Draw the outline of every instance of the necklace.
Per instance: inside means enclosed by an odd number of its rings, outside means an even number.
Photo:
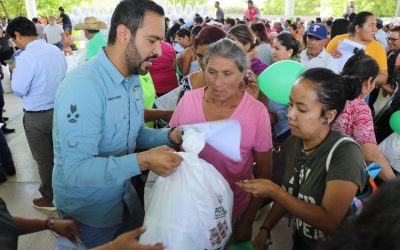
[[[320,146],[326,139],[329,135],[331,131],[329,131],[329,133],[327,135],[320,143],[313,147],[308,149],[305,149],[304,147],[303,140],[302,143],[302,151],[306,153],[307,152],[313,151],[314,150]]]

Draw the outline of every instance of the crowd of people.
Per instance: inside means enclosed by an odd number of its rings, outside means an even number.
[[[231,119],[239,121],[241,127],[240,144],[241,161],[233,161],[208,144],[198,156],[212,164],[228,182],[234,194],[232,221],[234,226],[231,242],[250,241],[254,235],[253,245],[255,249],[267,249],[271,241],[271,231],[284,215],[290,213],[289,220],[294,222],[293,249],[340,249],[330,237],[345,238],[345,230],[357,231],[358,218],[349,220],[349,209],[354,197],[365,192],[368,181],[364,167],[375,162],[382,167],[377,183],[382,185],[395,179],[400,170],[386,159],[378,144],[394,133],[388,125],[391,114],[400,109],[398,89],[398,70],[400,66],[400,26],[393,25],[385,32],[382,21],[369,12],[357,12],[353,1],[346,8],[344,18],[330,19],[270,21],[262,19],[258,8],[249,0],[242,20],[229,18],[217,0],[215,19],[197,15],[191,20],[178,19],[171,24],[162,7],[150,0],[122,0],[115,9],[109,26],[91,15],[73,27],[68,16],[60,6],[60,18],[48,17],[49,24],[44,27],[35,18],[15,17],[3,29],[11,50],[9,58],[12,66],[12,92],[22,98],[24,112],[23,123],[30,150],[39,168],[41,197],[32,201],[37,209],[58,210],[61,219],[36,220],[11,215],[0,197],[1,231],[6,235],[0,245],[16,250],[18,235],[49,229],[74,241],[78,236],[88,248],[105,249],[164,249],[162,244],[142,246],[135,240],[146,230],[141,228],[145,214],[143,207],[144,187],[149,171],[157,176],[170,176],[183,160],[178,154],[182,141],[180,126],[197,123]],[[273,64],[291,60],[302,64],[305,69],[291,89],[288,103],[275,102],[260,91],[258,77]],[[84,63],[68,73],[65,56],[71,52],[73,41],[70,34],[72,28],[82,30],[88,40]],[[7,175],[16,175],[15,167],[4,134],[0,132],[1,161],[0,182],[7,182]],[[258,232],[252,230],[256,215],[268,200],[273,200],[273,205]],[[343,56],[340,49],[341,41],[350,41],[359,45],[341,67],[339,62]],[[157,109],[155,99],[173,95],[177,103],[169,109]],[[380,95],[389,96],[393,100],[387,110],[375,110],[374,103]],[[367,202],[365,213],[370,214],[383,194]],[[398,181],[378,192],[396,192]],[[277,169],[284,171],[281,180],[272,180]],[[362,211],[363,228],[370,226]],[[100,31],[109,28],[109,35],[106,39]],[[357,249],[359,240],[345,242],[352,245]],[[383,113],[379,119],[375,119],[377,113]],[[384,237],[374,235],[376,241]]]

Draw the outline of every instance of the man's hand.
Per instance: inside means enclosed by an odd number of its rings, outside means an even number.
[[[183,159],[177,154],[175,150],[167,146],[161,146],[137,154],[137,159],[139,166],[141,170],[151,170],[157,174],[164,177],[169,175],[176,170],[177,166],[180,164]]]
[[[171,132],[169,136],[171,137],[169,139],[173,142],[178,145],[182,144],[183,140],[182,139],[182,135],[180,131],[179,127],[175,128],[174,128],[172,132]]]
[[[57,218],[54,222],[54,226],[53,230],[58,234],[67,238],[73,242],[76,242],[75,235],[79,237],[80,237],[80,233],[75,221],[71,220],[57,220]]]

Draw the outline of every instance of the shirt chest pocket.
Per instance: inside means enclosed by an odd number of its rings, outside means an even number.
[[[121,97],[119,98],[108,101],[105,113],[103,119],[103,124],[101,144],[103,148],[107,149],[116,150],[125,147],[127,144],[127,139],[129,131],[129,113],[127,103],[128,102]]]

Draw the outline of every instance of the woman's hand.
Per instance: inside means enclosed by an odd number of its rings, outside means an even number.
[[[255,250],[268,250],[268,246],[266,243],[267,241],[270,237],[270,232],[266,230],[260,230],[259,232],[253,241],[253,246]]]
[[[59,220],[55,219],[54,222],[54,224],[53,231],[60,235],[65,237],[72,241],[72,242],[76,242],[76,240],[75,235],[80,238],[80,233],[75,221],[71,220]]]
[[[246,180],[238,182],[235,184],[245,191],[249,193],[254,197],[264,197],[262,198],[268,197],[272,197],[273,194],[278,186],[276,184],[269,180],[265,179],[253,179],[249,180]]]
[[[332,51],[331,54],[333,57],[337,59],[342,57],[342,53],[338,50],[336,49]]]
[[[259,89],[257,77],[251,70],[247,70],[244,77],[243,82],[239,87],[248,93],[252,96],[257,99],[259,95],[260,90]]]

